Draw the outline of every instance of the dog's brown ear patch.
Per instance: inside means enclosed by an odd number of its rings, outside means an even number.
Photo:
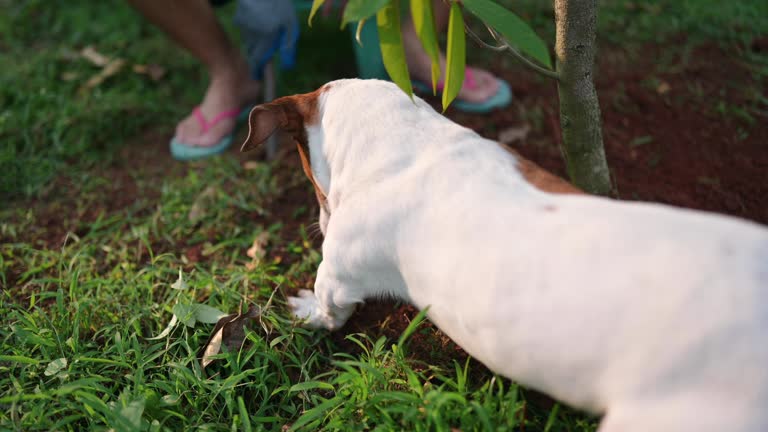
[[[255,148],[270,137],[278,129],[292,134],[295,140],[305,147],[307,146],[305,126],[317,123],[319,115],[318,110],[318,99],[321,93],[327,90],[327,85],[315,91],[305,94],[300,94],[279,98],[271,102],[254,107],[249,116],[249,134],[242,146],[240,151],[248,151]]]
[[[252,150],[265,141],[281,126],[281,119],[276,109],[268,104],[253,107],[249,115],[249,133],[241,148],[242,152]]]

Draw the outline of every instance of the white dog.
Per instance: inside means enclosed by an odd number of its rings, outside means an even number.
[[[285,97],[253,109],[250,116],[250,133],[242,149],[252,149],[279,128],[294,135],[305,172],[313,184],[321,207],[320,224],[325,237],[314,290],[289,299],[294,314],[315,328],[340,329],[360,303],[371,297],[392,296],[428,309],[429,318],[464,349],[495,372],[549,394],[573,406],[604,415],[600,432],[768,432],[768,229],[736,218],[654,204],[623,202],[587,195],[515,154],[440,115],[418,97],[412,100],[390,82],[340,79],[308,94]]]

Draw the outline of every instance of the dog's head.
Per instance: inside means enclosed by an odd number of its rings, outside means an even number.
[[[251,150],[257,147],[267,140],[271,135],[280,130],[291,135],[296,146],[304,172],[312,184],[321,210],[320,217],[320,230],[325,234],[330,212],[328,201],[328,192],[330,181],[328,170],[323,160],[321,148],[311,148],[308,135],[311,128],[319,125],[320,117],[319,106],[321,96],[328,90],[328,86],[324,86],[313,92],[283,97],[270,102],[254,107],[249,116],[249,133],[241,148],[243,152]]]

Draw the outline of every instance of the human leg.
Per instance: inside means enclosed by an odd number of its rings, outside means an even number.
[[[259,83],[251,78],[248,65],[237,47],[231,43],[207,0],[129,0],[127,1],[147,19],[161,29],[175,42],[203,63],[209,73],[210,81],[203,100],[199,106],[199,112],[203,118],[211,120],[221,113],[242,107],[250,103],[256,102],[259,92]],[[234,130],[236,118],[225,118],[206,129],[196,114],[190,114],[177,125],[175,139],[189,146],[212,146]]]

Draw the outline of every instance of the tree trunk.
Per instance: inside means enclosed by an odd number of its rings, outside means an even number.
[[[601,195],[611,195],[612,187],[603,145],[601,115],[593,78],[597,16],[597,0],[554,0],[555,9],[557,70],[559,75],[558,89],[560,104],[560,114],[565,160],[569,175],[574,184],[588,192]]]

